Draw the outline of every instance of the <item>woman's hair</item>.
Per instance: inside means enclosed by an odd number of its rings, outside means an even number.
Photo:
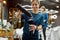
[[[37,4],[40,4],[40,1],[38,0],[31,0],[31,3],[35,1],[39,3]]]
[[[46,6],[41,6],[41,9],[44,9],[44,12],[46,8],[44,7]]]

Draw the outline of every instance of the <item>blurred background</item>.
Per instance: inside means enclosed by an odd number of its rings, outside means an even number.
[[[15,31],[17,28],[21,28],[21,26],[22,24],[21,24],[21,20],[18,19],[16,20],[16,18],[15,18],[16,16],[15,16],[17,13],[16,13],[17,12],[17,8],[15,7],[17,3],[18,4],[18,3],[22,5],[22,7],[24,7],[27,11],[31,11],[31,5],[30,5],[31,0],[0,0],[0,33],[1,35],[0,35],[0,39],[1,37],[6,37],[7,40],[14,40],[14,37],[13,37],[15,33]],[[48,24],[49,24],[49,27],[52,27],[54,29],[55,27],[58,27],[58,26],[60,27],[60,0],[39,0],[41,5],[40,8],[41,6],[45,6],[46,9],[46,12],[48,12],[49,17],[48,17]],[[15,39],[15,40],[19,40],[19,39]],[[7,37],[9,38],[7,39]],[[51,26],[51,25],[53,25]],[[47,39],[47,40],[49,40]],[[55,15],[55,16],[54,16]],[[53,17],[52,16],[53,16]],[[7,22],[7,23],[6,23]],[[8,24],[8,25],[7,25]],[[53,27],[54,27],[54,28]],[[19,29],[20,30],[20,29]],[[50,30],[51,31],[51,30]],[[23,32],[22,32],[23,33]],[[48,32],[47,32],[48,33]],[[4,34],[4,35],[3,35]],[[22,35],[22,34],[21,34]],[[51,34],[52,35],[52,34]],[[60,38],[60,37],[59,38]],[[43,40],[43,39],[42,39]],[[53,39],[52,39],[53,40]]]

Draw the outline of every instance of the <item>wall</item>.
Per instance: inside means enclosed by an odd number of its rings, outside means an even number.
[[[56,20],[54,20],[56,25],[59,26],[60,25],[60,8],[59,11],[58,9],[59,13],[55,14],[58,16]]]

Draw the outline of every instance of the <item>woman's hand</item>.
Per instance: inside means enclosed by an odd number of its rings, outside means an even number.
[[[36,30],[36,25],[31,24],[30,26],[29,24],[29,28],[31,32],[32,31]]]
[[[37,28],[37,30],[41,30],[42,29],[42,25],[39,25]]]
[[[17,15],[16,13],[16,18],[20,18],[20,17],[22,13],[22,11],[18,10]]]

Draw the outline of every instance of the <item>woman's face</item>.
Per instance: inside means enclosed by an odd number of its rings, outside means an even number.
[[[37,11],[39,8],[39,3],[35,1],[34,0],[31,4],[32,8],[33,11]]]
[[[41,11],[44,12],[46,10],[42,8],[41,7]]]

